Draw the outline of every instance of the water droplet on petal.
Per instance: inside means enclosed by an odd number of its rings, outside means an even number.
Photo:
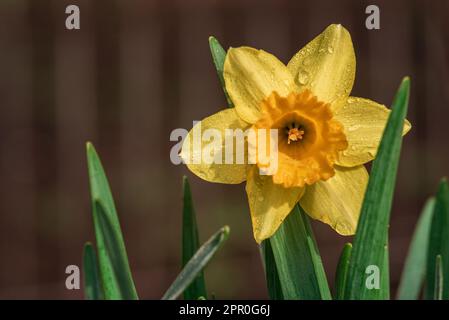
[[[351,97],[349,97],[347,101],[348,104],[351,104],[356,102],[356,99],[355,99]]]
[[[360,125],[353,125],[349,127],[348,130],[350,132],[352,132],[358,130],[360,127]]]
[[[308,72],[302,69],[300,69],[298,73],[297,78],[298,82],[302,85],[307,85],[307,84],[309,80],[309,76]]]
[[[347,230],[351,229],[350,226],[347,221],[341,220],[340,220],[335,223],[335,228],[341,230]]]
[[[330,45],[327,49],[328,53],[332,54],[334,52],[334,48],[331,46]]]
[[[259,203],[260,202],[264,201],[264,197],[263,196],[259,196],[258,199]]]
[[[313,59],[311,56],[308,56],[304,58],[303,63],[304,66],[309,66],[311,63]]]

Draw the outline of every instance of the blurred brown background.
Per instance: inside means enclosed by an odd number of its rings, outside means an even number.
[[[226,46],[250,45],[273,53],[285,62],[299,49],[331,23],[341,23],[351,31],[356,51],[358,67],[353,95],[367,97],[389,105],[402,77],[409,74],[413,80],[409,117],[414,129],[405,137],[391,224],[391,278],[395,292],[414,225],[425,199],[435,191],[439,178],[449,172],[449,153],[447,147],[449,109],[449,1],[327,1],[321,0],[299,1],[175,1],[1,0],[0,9],[0,298],[82,298],[82,290],[69,291],[65,289],[65,267],[70,264],[80,265],[83,242],[94,239],[91,219],[85,157],[85,141],[91,140],[99,152],[110,180],[121,220],[131,265],[141,298],[159,298],[179,271],[181,227],[181,176],[190,175],[202,241],[225,223],[231,226],[230,239],[206,270],[208,289],[219,298],[266,298],[267,294],[258,249],[252,235],[244,186],[213,185],[192,176],[184,167],[172,165],[169,158],[171,129],[192,127],[192,120],[199,120],[223,107],[225,102],[209,53],[208,36],[213,34]],[[313,223],[331,284],[341,246],[352,239],[339,236],[324,224]],[[381,11],[381,29],[370,31],[365,28],[365,7],[370,4],[378,4]],[[65,30],[65,6],[77,4],[81,11],[81,30]]]

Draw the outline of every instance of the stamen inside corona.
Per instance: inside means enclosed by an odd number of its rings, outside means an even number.
[[[288,143],[289,145],[292,141],[295,142],[302,139],[303,135],[304,135],[304,131],[295,127],[294,127],[288,130]]]

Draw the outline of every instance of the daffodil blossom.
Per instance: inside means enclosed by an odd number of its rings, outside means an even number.
[[[235,107],[225,109],[201,121],[202,131],[212,127],[222,132],[226,129],[278,129],[278,170],[272,175],[260,175],[259,164],[217,164],[211,163],[187,164],[188,168],[199,177],[210,182],[237,184],[245,181],[255,240],[259,243],[263,240],[272,236],[298,202],[309,216],[328,224],[341,235],[351,235],[355,233],[360,209],[368,179],[368,174],[364,164],[374,159],[390,110],[383,105],[367,99],[350,96],[355,77],[355,54],[349,32],[340,25],[331,25],[302,49],[285,65],[272,55],[264,51],[248,47],[229,48],[224,65],[225,87]],[[407,133],[412,126],[405,120],[403,134]],[[184,145],[180,156],[188,154]]]

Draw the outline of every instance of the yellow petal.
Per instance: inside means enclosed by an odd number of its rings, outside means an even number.
[[[228,108],[204,119],[196,124],[184,139],[181,153],[181,157],[186,163],[188,168],[195,174],[206,181],[219,183],[232,184],[237,184],[246,180],[248,165],[245,157],[245,161],[240,164],[236,164],[236,138],[233,139],[233,148],[228,148],[232,155],[232,164],[226,164],[225,139],[225,129],[241,129],[243,132],[251,126],[239,118],[234,108]],[[221,134],[221,140],[206,137],[204,133],[206,129],[215,129],[214,131]],[[207,147],[211,150],[208,154],[213,158],[217,154],[217,158],[221,159],[221,163],[208,163],[204,155]],[[245,156],[247,153],[247,148],[246,143],[238,150],[244,150]],[[210,149],[215,143],[217,143],[215,150]]]
[[[321,101],[332,104],[333,109],[337,109],[350,94],[354,82],[356,63],[354,50],[350,34],[343,26],[333,24],[326,28],[323,32],[310,42],[291,59],[287,66],[294,77],[295,81],[300,88],[309,88]]]
[[[226,88],[231,98],[240,117],[247,122],[254,123],[260,118],[260,105],[262,100],[266,98],[275,90],[280,96],[286,96],[291,92],[297,90],[292,76],[285,65],[274,56],[264,51],[248,47],[229,48],[224,65],[224,76]]]
[[[385,106],[364,98],[349,97],[343,107],[336,111],[335,117],[344,127],[345,134],[348,142],[348,148],[339,154],[339,158],[336,163],[343,166],[350,167],[366,163],[374,159],[390,112]],[[411,126],[409,121],[405,119],[403,134],[404,135],[410,130]]]
[[[355,233],[362,202],[368,179],[368,174],[364,166],[359,166],[352,168],[347,168],[335,167],[335,175],[327,181],[321,181],[307,187],[305,194],[300,200],[300,204],[308,215],[329,225],[340,234],[345,235],[351,235]]]
[[[291,211],[304,192],[304,188],[294,187],[296,188],[285,188],[281,185],[273,183],[271,176],[263,175],[259,175],[259,170],[257,166],[253,166],[249,171],[246,189],[249,204],[254,236],[255,240],[259,243],[264,240],[272,236],[276,231],[283,221]]]

